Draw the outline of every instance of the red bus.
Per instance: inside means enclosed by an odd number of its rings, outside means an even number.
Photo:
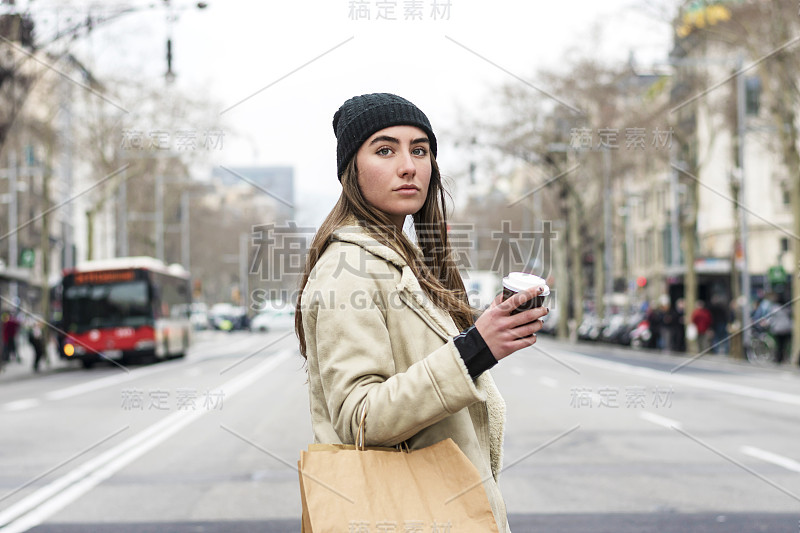
[[[62,308],[60,350],[61,358],[80,360],[86,368],[101,360],[126,361],[137,360],[152,361],[185,355],[190,342],[191,327],[190,322],[191,290],[189,273],[180,265],[165,266],[161,261],[148,257],[128,257],[85,262],[73,269],[64,269],[61,290]]]

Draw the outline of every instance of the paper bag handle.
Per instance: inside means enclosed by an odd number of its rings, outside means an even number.
[[[365,449],[365,434],[366,404],[364,404],[361,411],[358,430],[357,432],[355,445],[357,450],[364,451]],[[410,454],[410,448],[406,440],[397,445],[400,450]]]
[[[363,451],[365,448],[365,430],[366,408],[366,402],[362,408],[360,418],[359,425],[356,437],[356,448]]]

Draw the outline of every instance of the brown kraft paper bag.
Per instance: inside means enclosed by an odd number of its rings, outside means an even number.
[[[478,471],[450,438],[420,450],[402,451],[392,448],[369,448],[359,449],[352,445],[311,444],[308,451],[301,451],[301,457],[298,463],[302,506],[302,533],[386,533],[411,531],[415,533],[498,533],[496,523]]]

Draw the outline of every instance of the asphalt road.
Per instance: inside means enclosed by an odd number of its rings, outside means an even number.
[[[300,509],[296,459],[311,438],[305,375],[291,332],[261,334],[202,332],[185,359],[122,369],[108,364],[88,371],[63,365],[35,376],[16,370],[0,375],[0,532],[280,532],[299,531]],[[543,336],[537,346],[504,360],[492,372],[507,403],[505,463],[501,484],[514,532],[800,532],[800,372],[786,368],[761,368],[707,356],[697,360],[590,345],[569,346]]]

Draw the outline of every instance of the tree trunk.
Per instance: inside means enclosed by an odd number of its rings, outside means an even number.
[[[558,277],[555,284],[556,305],[559,309],[558,313],[557,334],[558,338],[565,339],[570,337],[571,332],[569,326],[569,310],[570,288],[567,257],[569,252],[569,244],[568,239],[564,238],[558,248],[554,248],[553,252],[555,256],[555,271]],[[565,229],[562,218],[561,227],[562,234]]]
[[[684,319],[685,327],[691,323],[691,317],[696,307],[697,296],[698,292],[697,276],[695,268],[697,223],[698,196],[697,191],[698,186],[696,180],[691,180],[691,183],[687,183],[686,193],[688,197],[688,212],[682,225],[682,240],[685,262],[684,297],[685,310]],[[698,352],[698,343],[696,338],[692,340],[686,338],[686,352],[694,354]]]
[[[49,275],[50,253],[50,218],[48,212],[50,208],[49,188],[53,166],[52,164],[54,148],[54,140],[52,135],[48,138],[47,152],[44,171],[42,177],[42,219],[41,242],[42,270],[42,286],[41,315],[42,319],[45,323],[49,323],[51,314],[50,311],[50,294]],[[49,333],[49,328],[42,328],[42,342],[45,347],[48,345]]]
[[[784,93],[780,96],[784,110],[781,116],[785,122],[781,130],[781,142],[783,150],[783,156],[790,185],[790,196],[792,215],[790,234],[796,236],[800,235],[800,155],[797,148],[798,136],[795,111],[790,105],[792,96],[788,92],[792,89],[786,88]],[[792,301],[791,307],[793,319],[791,357],[791,365],[798,365],[800,361],[800,278],[796,275],[791,279]],[[794,264],[800,266],[800,239],[790,238]]]
[[[593,249],[594,263],[594,280],[595,308],[596,316],[600,319],[606,318],[606,313],[604,297],[605,293],[605,276],[603,260],[604,255],[604,240],[598,237],[595,241]]]
[[[792,215],[792,220],[789,235],[795,236],[791,239],[791,248],[794,264],[800,268],[800,241],[796,236],[800,235],[800,153],[798,153],[798,134],[796,110],[797,96],[795,85],[796,68],[790,63],[791,57],[786,51],[775,55],[774,60],[779,81],[775,95],[776,103],[773,107],[773,119],[778,130],[789,187]],[[800,278],[795,275],[791,281],[793,326],[792,331],[791,364],[796,366],[800,361]],[[788,38],[791,32],[783,12],[777,3],[771,6],[771,27],[774,28],[773,38],[780,39]]]
[[[739,215],[739,211],[738,204],[734,203],[733,208],[734,232],[734,246],[731,252],[730,260],[731,268],[731,302],[735,305],[738,310],[742,292],[741,281],[741,276],[737,266],[739,251],[741,248],[741,219]],[[739,312],[735,316],[730,341],[730,346],[729,351],[732,358],[742,359],[745,357],[741,331],[742,325]],[[731,190],[732,198],[738,201],[740,197],[740,188],[735,179],[731,181]]]
[[[87,230],[87,260],[89,261],[93,259],[93,252],[94,230],[94,217],[95,213],[94,210],[86,210]]]
[[[578,202],[574,190],[570,190],[568,198],[569,251],[570,255],[570,279],[572,287],[571,295],[573,311],[573,315],[577,328],[583,319],[583,303],[584,287],[582,271],[581,245],[580,228],[580,216]]]
[[[792,312],[793,320],[791,354],[791,364],[797,366],[800,362],[800,276],[794,275],[791,280],[792,294]],[[796,149],[794,150],[795,166],[793,184],[791,191],[791,205],[793,217],[792,224],[792,231],[794,235],[800,235],[800,174],[800,164],[798,164],[798,155]],[[791,240],[792,244],[791,248],[794,260],[794,264],[800,269],[800,240],[795,238]]]

